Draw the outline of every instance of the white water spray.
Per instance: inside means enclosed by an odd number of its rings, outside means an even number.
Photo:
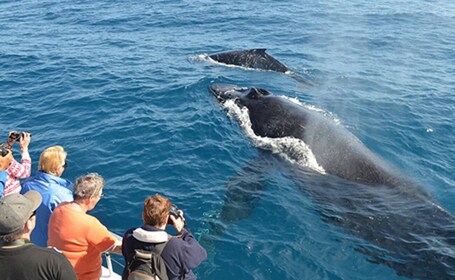
[[[267,149],[289,161],[314,170],[323,174],[325,174],[325,170],[318,164],[310,148],[300,139],[292,137],[273,138],[257,136],[253,131],[251,122],[249,117],[249,113],[246,107],[241,108],[236,104],[234,100],[228,100],[221,104],[228,113],[228,116],[237,120],[247,136],[258,148]]]

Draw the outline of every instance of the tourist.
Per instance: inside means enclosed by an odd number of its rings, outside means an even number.
[[[41,197],[39,193],[35,191],[30,191],[23,195],[14,193],[0,199],[0,278],[4,280],[30,279],[67,280],[77,280],[76,274],[70,263],[64,255],[53,248],[41,248],[30,242],[30,234],[33,230],[35,226],[36,220],[35,212],[41,202]]]
[[[160,195],[156,194],[154,196],[150,196],[145,200],[142,214],[142,218],[144,223],[141,227],[130,229],[124,234],[122,248],[122,252],[126,263],[122,278],[125,279],[128,277],[128,268],[133,259],[136,249],[148,251],[152,251],[157,244],[167,242],[161,252],[161,256],[165,263],[167,271],[167,275],[170,280],[175,279],[196,279],[196,275],[191,271],[196,268],[201,262],[207,258],[207,254],[205,250],[185,227],[185,220],[183,216],[183,212],[179,210],[166,198]],[[178,232],[177,236],[169,236],[165,230],[168,220]],[[172,213],[170,212],[173,205]]]
[[[37,173],[32,177],[26,180],[23,185],[22,193],[32,190],[38,191],[42,197],[42,203],[37,210],[37,225],[31,236],[31,241],[37,245],[43,247],[47,247],[48,235],[48,225],[51,214],[58,205],[62,202],[74,200],[71,185],[73,184],[68,180],[61,178],[62,175],[67,166],[66,158],[67,154],[63,147],[59,146],[53,146],[44,150],[40,155]]]
[[[52,213],[49,222],[48,241],[48,245],[56,247],[63,252],[74,267],[79,280],[88,280],[99,279],[102,274],[102,261],[101,254],[107,251],[119,254],[121,253],[121,242],[112,235],[105,226],[100,223],[98,219],[85,213],[94,208],[103,195],[104,179],[96,173],[92,173],[78,177],[75,182],[73,192],[74,201],[61,203]]]
[[[0,199],[3,195],[3,194],[7,178],[7,174],[8,174],[7,170],[13,160],[12,154],[3,143],[0,143]]]
[[[21,191],[21,187],[19,179],[29,178],[31,170],[31,159],[29,153],[28,148],[30,141],[30,133],[26,132],[9,132],[8,147],[12,157],[12,151],[11,146],[15,141],[19,141],[20,146],[21,150],[21,163],[17,162],[14,158],[7,170],[8,173],[4,191],[3,192],[3,196],[5,196],[14,193],[18,193]]]

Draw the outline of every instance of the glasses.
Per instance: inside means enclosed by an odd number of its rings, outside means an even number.
[[[61,166],[66,169],[68,166],[68,164],[65,160],[65,163]]]
[[[94,194],[90,197],[99,197],[100,199],[104,197],[104,193],[100,190],[101,193],[99,194]]]

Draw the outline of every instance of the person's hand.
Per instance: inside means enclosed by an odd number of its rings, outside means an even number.
[[[30,133],[27,132],[23,132],[23,136],[21,138],[19,142],[20,143],[21,151],[24,152],[28,152],[28,147],[31,139],[30,137]]]
[[[183,216],[183,212],[180,210],[177,211],[179,215],[177,219],[174,215],[170,215],[169,217],[171,220],[173,225],[178,232],[181,233],[185,225],[185,220]]]
[[[122,255],[122,241],[120,240],[116,240],[116,242],[114,244],[108,251],[115,254]]]

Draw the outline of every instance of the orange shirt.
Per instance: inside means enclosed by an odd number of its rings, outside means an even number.
[[[116,240],[107,229],[106,227],[99,222],[96,218],[85,213],[74,210],[66,206],[69,203],[63,203],[56,208],[50,217],[48,230],[49,236],[48,241],[48,245],[53,246],[62,251],[71,263],[76,271],[79,280],[89,280],[100,279],[102,272],[102,262],[101,253],[107,250],[113,246]]]

